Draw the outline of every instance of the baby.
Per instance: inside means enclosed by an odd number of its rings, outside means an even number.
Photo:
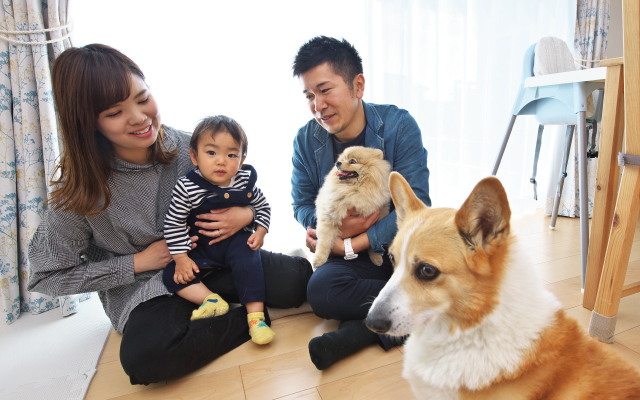
[[[241,304],[245,304],[248,314],[249,332],[254,343],[263,344],[270,343],[276,334],[264,323],[265,284],[259,249],[261,248],[270,223],[270,207],[260,189],[254,185],[258,175],[252,166],[243,164],[247,151],[247,138],[241,126],[233,119],[223,116],[216,116],[203,119],[194,130],[190,143],[190,157],[196,168],[177,180],[164,224],[165,239],[173,259],[164,269],[163,280],[167,290],[201,306],[192,313],[191,320],[219,316],[228,312],[228,304],[218,295],[209,290],[201,280],[201,267],[230,267]],[[190,236],[198,235],[194,224],[199,214],[234,206],[247,206],[255,212],[255,233],[248,226],[223,241],[209,245],[207,237],[201,237],[192,251]]]

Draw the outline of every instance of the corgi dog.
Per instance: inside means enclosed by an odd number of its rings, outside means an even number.
[[[403,375],[409,382],[416,397],[423,399],[507,399],[511,400],[530,399],[568,400],[573,399],[640,399],[640,374],[603,344],[587,335],[574,320],[566,315],[561,304],[543,285],[529,265],[510,262],[509,251],[515,240],[510,231],[511,212],[505,191],[497,177],[489,177],[480,181],[459,210],[444,208],[428,208],[418,199],[402,176],[393,172],[389,182],[391,195],[397,211],[398,231],[390,248],[390,254],[395,267],[392,277],[375,300],[364,323],[375,332],[398,336],[410,335],[405,345]]]
[[[354,210],[351,215],[356,216],[361,215],[368,216],[380,209],[380,220],[389,214],[389,208],[391,199],[388,186],[388,181],[391,168],[389,162],[383,159],[383,152],[378,149],[359,146],[353,146],[346,149],[340,155],[332,170],[328,173],[316,199],[316,207],[317,223],[316,228],[317,242],[314,261],[314,269],[322,266],[327,260],[330,254],[334,240],[341,235],[340,227],[343,219],[347,216],[350,209]],[[372,262],[379,266],[383,264],[383,258],[369,249],[369,256]]]

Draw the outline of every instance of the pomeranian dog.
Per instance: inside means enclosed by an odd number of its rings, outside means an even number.
[[[342,221],[347,215],[350,209],[355,209],[351,216],[368,216],[380,209],[380,220],[389,214],[390,196],[388,185],[388,179],[391,168],[389,163],[383,159],[383,152],[378,149],[356,146],[347,148],[340,156],[331,172],[327,175],[316,199],[316,207],[317,225],[316,229],[317,241],[314,262],[315,269],[321,266],[328,260],[334,240],[342,235],[340,230]],[[377,266],[382,265],[383,258],[369,249],[369,257]]]
[[[389,185],[397,215],[398,231],[390,248],[390,256],[395,267],[393,275],[373,303],[365,322],[372,331],[398,336],[410,335],[405,345],[403,376],[409,381],[416,397],[427,399],[591,399],[640,399],[640,374],[603,344],[587,335],[574,320],[566,315],[560,302],[543,285],[529,265],[510,261],[509,251],[514,239],[510,232],[510,209],[504,188],[496,177],[490,177],[480,181],[460,209],[429,208],[421,202],[401,175],[392,172]]]

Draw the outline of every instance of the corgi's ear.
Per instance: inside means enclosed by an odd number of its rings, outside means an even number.
[[[396,210],[398,227],[400,227],[408,213],[426,208],[428,207],[417,197],[408,183],[402,176],[402,175],[396,172],[391,172],[389,179],[389,185],[390,191]]]
[[[478,183],[468,198],[456,214],[455,221],[460,233],[470,249],[477,251],[481,249],[488,254],[493,254],[492,247],[501,243],[509,234],[511,213],[506,193],[500,181],[494,177],[488,177]]]

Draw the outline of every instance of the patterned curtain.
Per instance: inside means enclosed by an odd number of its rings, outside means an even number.
[[[610,16],[610,0],[578,0],[574,44],[574,58],[584,60],[576,62],[583,67],[578,69],[599,67],[598,61],[606,58],[607,40]],[[578,152],[578,141],[575,132],[567,170],[567,177],[564,184],[558,215],[570,217],[580,217],[580,205],[578,157],[574,155]],[[592,214],[597,170],[597,158],[587,158],[589,218]],[[555,192],[550,190],[545,203],[545,212],[550,215],[553,208]],[[601,126],[598,122],[598,130],[595,140],[596,146],[599,141]],[[598,98],[603,93],[596,91],[594,95],[594,104],[597,104]],[[588,140],[588,149],[592,144],[592,137],[589,133]],[[558,175],[554,175],[554,185]]]
[[[69,296],[56,298],[26,291],[29,274],[27,251],[28,243],[44,215],[50,178],[59,152],[56,118],[53,102],[50,71],[51,62],[65,49],[71,46],[67,29],[50,29],[67,25],[67,0],[3,0],[0,12],[0,299],[6,324],[12,323],[19,317],[21,310],[37,314],[60,306],[64,316],[77,311],[79,301],[89,298],[89,295]],[[30,31],[20,35],[14,31]],[[20,44],[37,42],[42,44]]]

